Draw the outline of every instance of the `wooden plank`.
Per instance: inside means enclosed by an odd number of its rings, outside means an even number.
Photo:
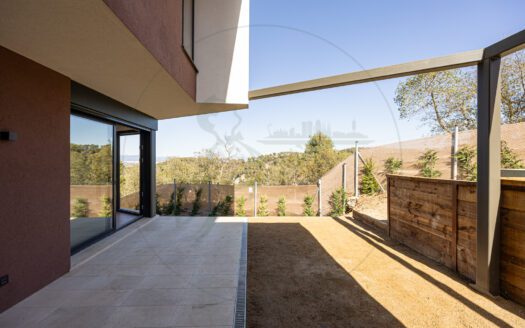
[[[476,188],[475,186],[470,186],[460,185],[458,191],[458,200],[464,201],[471,202],[475,203],[477,201]]]
[[[431,230],[435,230],[438,231],[446,236],[450,234],[452,230],[451,225],[452,220],[451,217],[446,218],[442,218],[425,212],[412,209],[408,212],[403,207],[399,207],[394,204],[391,209],[392,213],[392,217],[405,222],[411,224]]]
[[[502,195],[501,207],[508,209],[514,210],[521,211],[525,212],[525,193],[524,191],[516,190],[503,190]]]
[[[457,209],[458,197],[458,190],[459,186],[455,183],[452,188],[452,196],[452,238],[451,255],[454,266],[454,270],[457,271],[457,254],[458,232],[458,213]]]
[[[336,87],[369,82],[406,76],[474,65],[481,61],[483,53],[483,48],[477,50],[469,51],[436,58],[427,59],[389,66],[337,75],[271,87],[249,91],[249,99],[252,100],[285,95]]]

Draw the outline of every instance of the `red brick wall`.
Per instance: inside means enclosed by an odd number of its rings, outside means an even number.
[[[0,130],[9,130],[17,133],[18,137],[16,141],[0,141],[0,275],[9,274],[10,283],[0,288],[0,312],[15,304],[68,271],[70,263],[69,200],[69,124],[70,102],[70,80],[63,76],[0,46]]]

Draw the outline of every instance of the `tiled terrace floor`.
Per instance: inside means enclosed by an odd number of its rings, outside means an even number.
[[[232,327],[234,321],[244,220],[240,218],[157,217],[153,219],[144,219],[124,229],[76,255],[72,259],[72,271],[0,315],[0,327],[206,327]]]

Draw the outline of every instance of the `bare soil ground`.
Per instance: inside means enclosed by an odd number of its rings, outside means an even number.
[[[249,218],[248,241],[248,327],[395,327],[399,326],[420,327],[515,327],[525,327],[525,308],[503,298],[488,298],[476,292],[450,270],[384,237],[370,228],[344,218],[267,217],[269,218]]]
[[[368,215],[376,219],[381,220],[388,220],[387,198],[387,194],[378,194],[376,195],[361,195],[357,201],[355,209],[360,212]]]

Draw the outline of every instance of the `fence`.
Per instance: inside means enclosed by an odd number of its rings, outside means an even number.
[[[244,196],[246,216],[254,216],[255,213],[254,208],[259,207],[261,197],[267,197],[267,208],[270,216],[277,215],[276,210],[279,198],[284,197],[286,201],[286,216],[303,215],[304,208],[303,207],[305,195],[313,196],[314,200],[313,207],[314,213],[318,213],[318,187],[315,185],[291,185],[281,186],[247,185],[243,184],[233,185],[199,184],[178,184],[165,184],[157,186],[158,201],[161,207],[166,205],[174,195],[174,190],[177,189],[181,194],[181,211],[180,215],[190,215],[193,209],[198,189],[202,190],[199,205],[199,211],[194,215],[209,215],[219,202],[225,200],[226,196],[233,196],[233,201],[231,208],[230,215],[234,215],[240,198]]]
[[[400,176],[388,176],[388,232],[390,237],[460,273],[464,277],[474,281],[476,268],[476,229],[477,211],[476,183],[463,181]],[[500,211],[501,218],[500,283],[501,294],[520,303],[525,305],[525,179],[502,179],[502,189]]]

